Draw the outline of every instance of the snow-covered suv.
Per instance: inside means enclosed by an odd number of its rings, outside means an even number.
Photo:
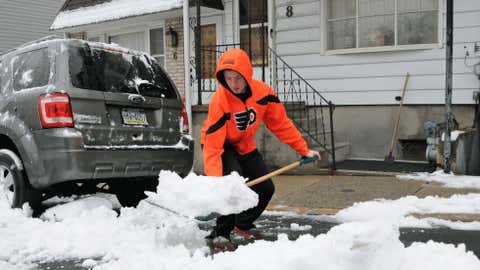
[[[144,53],[130,50],[116,45],[55,37],[48,37],[21,46],[0,56],[0,190],[8,199],[12,207],[21,207],[27,201],[34,210],[41,206],[42,200],[57,194],[74,194],[80,192],[94,192],[100,188],[115,195],[124,206],[135,206],[144,196],[144,191],[155,189],[159,172],[163,169],[174,171],[184,176],[190,171],[193,161],[193,140],[188,134],[188,121],[181,98],[172,82],[154,58]]]

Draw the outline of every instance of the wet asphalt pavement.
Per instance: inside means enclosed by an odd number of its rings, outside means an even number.
[[[275,240],[277,235],[283,233],[287,234],[289,239],[294,240],[300,236],[306,234],[316,235],[327,233],[330,229],[339,224],[320,220],[314,216],[268,215],[262,215],[256,222],[257,227],[262,229],[262,232],[272,237],[265,240]],[[480,258],[480,231],[458,230],[454,230],[446,228],[425,229],[413,228],[400,228],[400,240],[405,246],[409,246],[414,242],[427,242],[431,240],[438,242],[448,243],[457,245],[462,243],[465,244],[467,250],[472,251],[476,256]],[[58,261],[40,264],[36,269],[41,270],[81,270],[88,269],[81,266],[84,259],[67,261]],[[238,245],[245,245],[252,241],[233,236],[232,241]],[[204,222],[199,225],[202,230],[210,230],[214,222]]]

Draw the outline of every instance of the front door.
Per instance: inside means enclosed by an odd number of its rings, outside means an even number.
[[[268,40],[269,37],[268,32],[268,0],[239,0],[239,35],[241,47],[243,49],[249,54],[254,68],[254,75],[256,79],[267,81],[269,77],[268,72],[268,55],[269,57]]]
[[[214,78],[214,74],[216,67],[217,51],[216,44],[217,46],[216,33],[216,24],[210,24],[206,25],[201,25],[201,34],[202,56],[202,79],[209,79]]]
[[[217,60],[221,53],[222,48],[218,46],[221,42],[222,38],[222,16],[213,16],[209,17],[202,17],[201,32],[201,72],[200,76],[201,80],[201,104],[208,104],[212,95],[218,86],[214,74],[216,68]],[[191,58],[191,84],[192,102],[195,104],[199,104],[198,83],[197,85],[195,62],[195,42],[191,42],[190,52]],[[190,36],[195,38],[195,34],[192,28]]]

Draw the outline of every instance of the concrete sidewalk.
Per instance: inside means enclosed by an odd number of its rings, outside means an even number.
[[[437,183],[433,182],[411,181],[399,180],[392,174],[368,176],[369,175],[337,175],[332,176],[328,175],[281,175],[273,178],[276,189],[274,196],[267,209],[281,211],[291,211],[306,214],[311,213],[320,215],[325,214],[329,215],[337,213],[340,210],[351,206],[356,202],[363,202],[381,198],[390,199],[398,199],[405,196],[412,195],[422,198],[428,196],[436,195],[440,197],[449,197],[455,194],[480,193],[480,189],[462,189],[446,188]],[[412,215],[419,217],[435,217],[452,220],[469,221],[480,221],[480,214],[466,214],[462,213],[452,214],[437,213],[428,215],[416,214]]]

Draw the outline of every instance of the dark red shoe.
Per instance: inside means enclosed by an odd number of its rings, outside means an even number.
[[[235,226],[233,230],[234,233],[241,236],[246,239],[259,240],[272,238],[272,235],[269,235],[264,233],[256,228],[254,228],[247,230],[243,230]]]
[[[238,228],[238,227],[235,226],[233,230],[234,233],[241,236],[246,239],[255,239],[255,237],[251,234],[248,232]]]

